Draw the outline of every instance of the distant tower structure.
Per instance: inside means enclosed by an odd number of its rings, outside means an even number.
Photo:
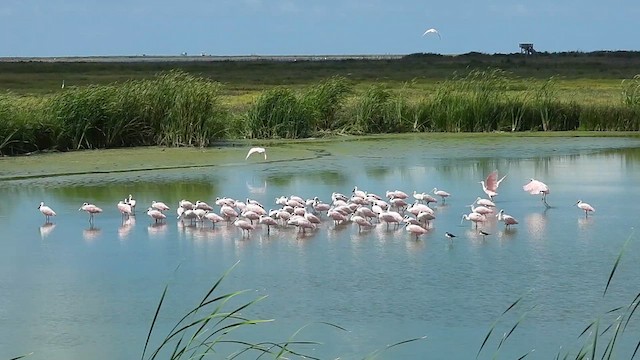
[[[519,45],[522,54],[529,55],[535,54],[536,52],[534,48],[532,43],[520,43]]]

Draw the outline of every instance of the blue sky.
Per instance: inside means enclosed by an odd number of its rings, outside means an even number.
[[[223,55],[353,54],[404,54],[422,52],[457,54],[473,51],[488,53],[509,53],[519,51],[518,42],[532,42],[538,51],[640,50],[640,0],[556,0],[522,1],[499,0],[481,1],[369,0],[365,1],[345,0],[104,0],[0,0],[0,56],[78,56],[101,55],[176,55],[181,53]],[[421,35],[428,28],[437,28],[443,37]]]

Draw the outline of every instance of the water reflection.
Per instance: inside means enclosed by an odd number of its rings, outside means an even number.
[[[166,233],[167,229],[167,223],[152,223],[147,226],[147,232],[150,238],[161,238]]]
[[[39,229],[40,235],[42,240],[43,240],[50,235],[53,230],[55,229],[56,225],[53,223],[48,222],[40,226]]]
[[[100,237],[101,233],[101,229],[92,225],[90,227],[83,230],[83,237],[85,241],[90,242],[94,241]]]
[[[121,226],[118,229],[118,236],[120,240],[125,240],[129,237],[131,232],[133,229],[136,222],[136,220],[135,216],[130,216],[123,221]]]
[[[611,236],[612,229],[626,229],[637,220],[633,216],[640,190],[635,184],[640,176],[639,157],[628,159],[624,152],[569,154],[562,139],[551,144],[520,140],[509,145],[497,144],[495,148],[462,141],[453,146],[446,143],[402,143],[397,140],[385,145],[385,156],[373,158],[351,143],[340,145],[343,156],[328,156],[312,161],[257,163],[173,171],[155,171],[104,176],[108,179],[90,176],[3,183],[0,194],[7,203],[38,203],[42,199],[55,205],[57,225],[42,225],[42,216],[35,211],[30,219],[0,203],[0,226],[9,233],[1,241],[7,251],[0,251],[0,286],[7,301],[22,306],[4,314],[9,325],[0,330],[0,338],[11,339],[0,346],[18,354],[21,349],[49,352],[30,332],[34,325],[78,330],[77,341],[87,343],[97,354],[111,354],[112,343],[121,344],[126,359],[138,351],[148,329],[148,315],[167,281],[187,287],[206,286],[240,259],[240,264],[229,276],[232,288],[264,289],[270,298],[256,310],[278,319],[277,323],[297,328],[314,319],[364,329],[354,337],[349,334],[325,345],[340,355],[331,357],[318,348],[318,358],[355,357],[353,347],[371,349],[398,336],[409,338],[425,332],[465,339],[465,344],[481,341],[491,323],[526,287],[540,289],[535,299],[545,311],[531,313],[518,331],[528,329],[543,341],[540,358],[553,357],[544,349],[554,349],[567,338],[574,339],[585,321],[602,307],[619,306],[601,295],[602,285],[626,237]],[[164,224],[154,224],[146,217],[122,222],[116,208],[110,205],[98,219],[100,228],[86,228],[86,218],[76,211],[79,198],[112,204],[131,192],[142,205],[159,198],[170,204],[186,198],[211,202],[218,197],[254,198],[269,208],[284,193],[329,199],[332,192],[350,194],[354,186],[379,194],[395,189],[422,192],[441,185],[453,194],[445,204],[432,205],[437,217],[418,241],[403,228],[382,223],[360,231],[354,223],[335,224],[325,216],[316,230],[301,232],[293,226],[258,227],[247,236],[230,223],[183,223],[171,215]],[[499,203],[522,222],[507,229],[493,217],[479,227],[491,235],[483,235],[471,224],[460,226],[460,214],[469,210],[467,205],[483,193],[478,181],[495,168],[510,175],[500,186]],[[586,219],[568,205],[549,209],[521,189],[527,178],[539,176],[549,182],[557,204],[572,204],[586,193],[593,203],[615,202],[615,213],[602,211]],[[470,358],[476,353],[463,346],[455,349],[434,343],[427,349],[408,346],[407,358],[424,358],[428,351],[450,358]],[[47,297],[47,303],[56,308],[86,309],[63,318],[50,316],[51,308],[43,310],[40,302],[24,305],[21,298],[41,296],[43,282],[61,296]],[[616,276],[633,281],[638,275],[639,250],[627,252]],[[622,302],[638,293],[633,286],[617,286],[613,298]],[[189,308],[188,290],[171,300],[171,309]],[[60,346],[60,350],[49,357],[54,360],[73,358],[75,348]],[[514,341],[514,351],[505,348],[504,358],[511,358],[523,353],[520,341]],[[464,319],[463,331],[448,325],[450,319]],[[268,338],[277,333],[290,333],[288,328],[255,335]],[[563,152],[558,157],[545,149],[547,144]],[[391,330],[385,325],[391,320],[403,324]],[[127,242],[96,241],[117,236]],[[587,180],[575,183],[576,173],[584,174]],[[408,146],[423,146],[420,151],[406,152]],[[449,241],[444,231],[450,231],[459,236]],[[7,274],[23,273],[23,282]],[[114,356],[100,355],[86,357],[103,360]],[[586,238],[607,240],[578,243]],[[369,154],[378,143],[368,142]],[[38,324],[28,322],[26,313],[34,318]],[[175,272],[176,263],[182,263],[181,272]],[[608,173],[606,181],[596,174]]]
[[[547,220],[547,214],[550,208],[547,208],[541,213],[536,212],[527,214],[524,222],[528,232],[531,239],[535,241],[541,241],[546,238]],[[515,230],[515,227],[514,227],[506,230]]]

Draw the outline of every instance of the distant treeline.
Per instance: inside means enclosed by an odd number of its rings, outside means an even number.
[[[609,104],[581,103],[563,100],[556,96],[553,78],[533,88],[516,93],[508,91],[509,76],[501,70],[475,70],[463,76],[447,79],[422,97],[407,96],[402,89],[391,89],[381,84],[370,85],[363,91],[355,91],[353,84],[343,77],[332,77],[301,89],[277,87],[263,91],[247,109],[234,110],[222,101],[222,84],[180,71],[169,71],[150,79],[81,87],[70,87],[55,94],[26,97],[8,93],[0,95],[0,154],[15,155],[38,151],[126,147],[156,145],[163,146],[207,146],[216,140],[245,138],[268,139],[295,139],[328,134],[364,134],[418,132],[562,131],[567,130],[613,131],[640,131],[640,76],[621,82],[622,100],[618,103]]]

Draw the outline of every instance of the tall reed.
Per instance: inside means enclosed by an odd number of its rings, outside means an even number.
[[[312,128],[317,131],[322,130],[333,130],[342,126],[344,123],[339,121],[339,113],[346,100],[347,96],[352,92],[352,87],[344,77],[338,76],[334,76],[309,87],[302,95],[301,100],[304,108],[308,109]]]
[[[49,109],[53,121],[60,123],[60,133],[57,140],[58,149],[98,148],[149,145],[184,146],[206,146],[213,140],[223,138],[228,114],[220,99],[220,85],[179,71],[170,71],[150,80],[129,81],[121,84],[70,88],[56,95],[50,100]]]
[[[277,87],[263,92],[252,106],[251,106],[246,115],[247,133],[247,137],[252,138],[284,138],[291,139],[308,137],[311,133],[312,128],[311,124],[312,112],[308,104],[301,100],[297,94],[293,90],[283,87]]]

